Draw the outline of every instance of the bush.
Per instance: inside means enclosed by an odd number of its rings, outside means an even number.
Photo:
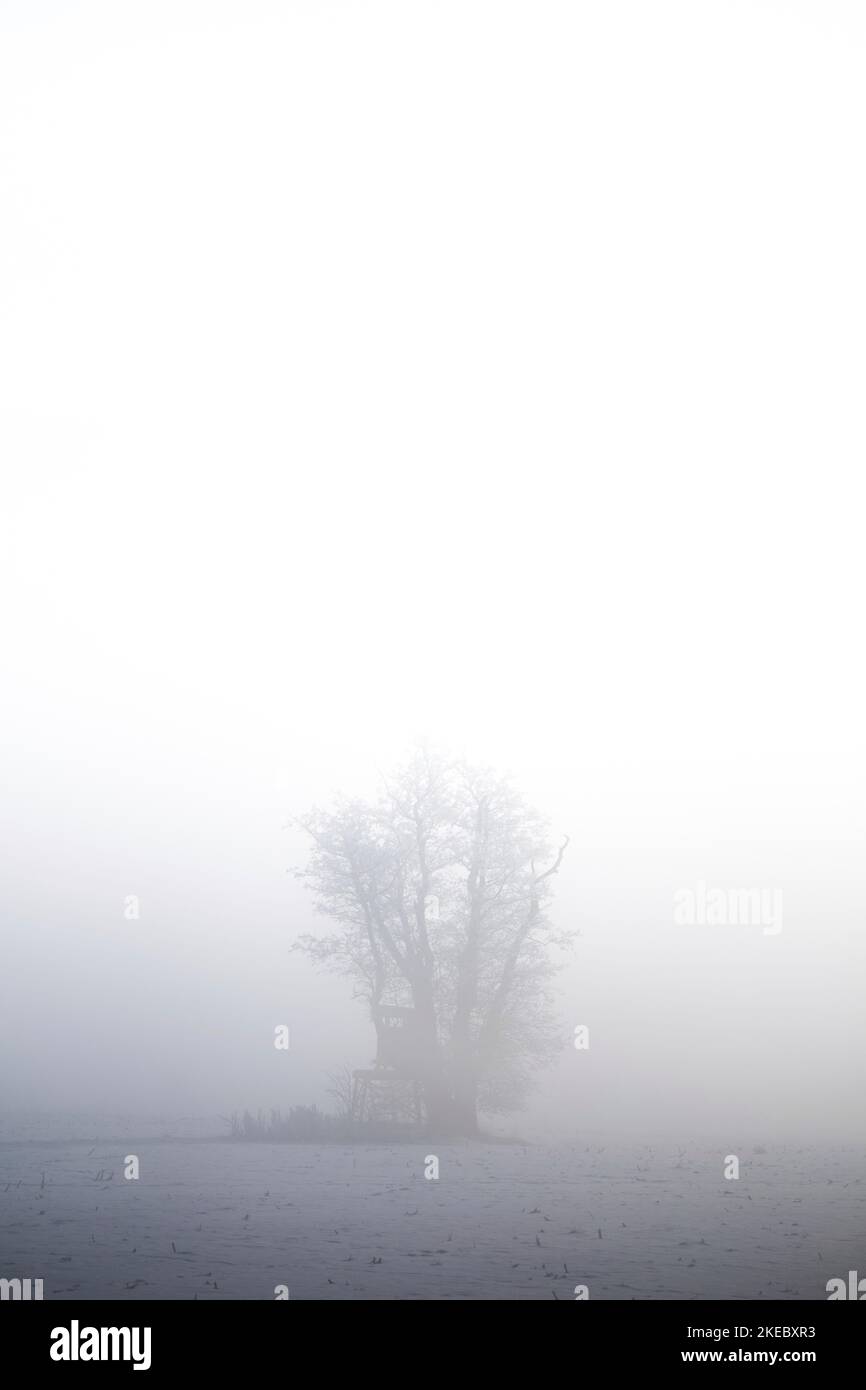
[[[246,1141],[291,1142],[346,1142],[360,1139],[377,1140],[390,1140],[406,1138],[412,1131],[412,1127],[377,1117],[361,1123],[355,1122],[347,1115],[334,1115],[319,1110],[317,1106],[292,1106],[286,1113],[274,1108],[267,1114],[260,1109],[255,1116],[245,1110],[240,1117],[236,1111],[227,1121],[231,1138]]]
[[[235,1112],[229,1121],[231,1137],[247,1140],[290,1141],[310,1141],[339,1140],[351,1137],[351,1126],[339,1117],[322,1112],[315,1105],[307,1106],[292,1106],[285,1114],[280,1109],[272,1109],[268,1115],[260,1109],[254,1117],[247,1109],[240,1118]]]

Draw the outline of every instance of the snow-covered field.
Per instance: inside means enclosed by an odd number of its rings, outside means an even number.
[[[590,1144],[552,1147],[512,1144],[310,1146],[148,1138],[140,1141],[0,1140],[0,1277],[43,1278],[45,1298],[273,1299],[277,1285],[287,1285],[291,1299],[571,1299],[579,1283],[596,1299],[823,1299],[828,1278],[866,1269],[866,1178],[860,1149],[792,1147],[740,1154],[741,1178],[725,1181],[722,1149]],[[124,1160],[134,1153],[140,1162],[139,1180],[124,1178]],[[425,1159],[434,1152],[439,1161],[439,1179],[425,1178]]]

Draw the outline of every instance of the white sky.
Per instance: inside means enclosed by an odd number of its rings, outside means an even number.
[[[284,952],[308,910],[285,871],[298,857],[285,820],[337,786],[363,790],[415,733],[506,767],[574,840],[560,907],[585,933],[562,987],[566,1020],[596,1013],[591,1075],[559,1077],[549,1107],[590,1125],[758,1123],[798,1126],[806,1089],[818,1128],[863,1126],[863,415],[866,207],[862,162],[866,17],[857,3],[473,3],[0,2],[0,719],[7,945],[0,1009],[8,1097],[202,1110],[309,1098],[327,1064],[363,1060],[369,1037],[340,984],[320,980]],[[667,914],[673,889],[715,876],[727,885],[783,887],[787,927],[779,940],[673,938]],[[290,1086],[257,1040],[287,1013],[295,1032]],[[142,922],[132,930],[121,918],[124,894],[141,894]]]

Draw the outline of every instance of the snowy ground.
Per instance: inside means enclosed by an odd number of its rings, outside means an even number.
[[[45,1298],[272,1298],[277,1285],[287,1285],[292,1299],[570,1299],[579,1283],[596,1299],[823,1299],[828,1278],[866,1269],[866,1177],[861,1150],[796,1148],[742,1154],[739,1181],[723,1179],[723,1150],[591,1144],[555,1147],[494,1144],[311,1146],[147,1139],[139,1141],[0,1141],[0,1277],[43,1278]],[[124,1179],[124,1159],[134,1152],[140,1161],[140,1179]],[[439,1180],[425,1179],[425,1158],[434,1151],[439,1160]]]

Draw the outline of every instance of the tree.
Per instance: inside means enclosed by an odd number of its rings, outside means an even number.
[[[377,803],[342,799],[330,810],[315,809],[299,822],[311,838],[310,862],[298,875],[311,887],[317,911],[331,921],[330,931],[303,936],[296,945],[323,966],[347,974],[375,1018],[385,1004],[413,1009],[416,1072],[421,1080],[428,1123],[434,1133],[476,1133],[478,1113],[511,1110],[521,1105],[534,1070],[558,1046],[549,983],[554,970],[550,947],[566,943],[570,934],[554,931],[546,912],[554,880],[569,840],[552,849],[545,821],[522,801],[505,777],[419,749],[387,780]]]

